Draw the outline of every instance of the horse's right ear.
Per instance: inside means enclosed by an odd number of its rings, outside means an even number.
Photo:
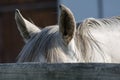
[[[15,18],[18,29],[20,32],[25,42],[27,42],[31,37],[32,36],[37,33],[40,32],[40,29],[32,23],[27,20],[23,17],[18,9],[16,9],[15,14]]]
[[[65,6],[63,5],[58,6],[60,7],[60,13],[59,24],[59,28],[60,26],[59,30],[62,36],[63,41],[64,39],[65,44],[69,44],[69,43],[73,38],[75,34],[76,28],[76,24],[75,19],[72,12],[69,10],[71,9],[69,9]]]

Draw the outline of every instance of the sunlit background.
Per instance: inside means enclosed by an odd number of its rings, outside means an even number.
[[[98,18],[109,17],[113,16],[120,15],[120,0],[60,0],[59,4],[60,3],[65,4],[67,6],[72,10],[75,16],[77,22],[78,20],[78,22],[85,19],[86,18],[91,17]]]
[[[16,58],[19,53],[21,50],[24,44],[23,40],[18,31],[17,28],[14,17],[15,9],[19,9],[24,17],[28,19],[28,20],[32,20],[36,25],[42,28],[46,26],[51,25],[57,24],[59,11],[59,7],[58,9],[59,4],[63,4],[67,6],[73,13],[77,22],[80,22],[86,18],[92,17],[97,18],[109,17],[113,16],[120,15],[120,0],[1,0],[0,3],[0,62],[7,62],[11,63],[12,62],[16,62]]]

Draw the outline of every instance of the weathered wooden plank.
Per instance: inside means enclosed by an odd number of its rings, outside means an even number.
[[[120,64],[83,64],[85,63],[75,64],[76,63],[72,64],[69,63],[65,64],[47,64],[31,63],[22,63],[18,64],[16,63],[12,63],[10,64],[0,64],[0,80],[120,80]]]

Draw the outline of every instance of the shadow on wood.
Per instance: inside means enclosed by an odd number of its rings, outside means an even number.
[[[96,64],[94,63],[90,64],[78,63],[80,64],[72,63],[74,64],[69,63],[65,64],[47,64],[31,63],[19,63],[21,64],[15,63],[11,63],[9,64],[0,64],[0,80],[120,80],[120,64]]]

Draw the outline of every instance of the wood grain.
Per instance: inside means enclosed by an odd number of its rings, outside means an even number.
[[[120,64],[94,64],[96,63],[92,64],[86,64],[82,63],[76,64],[66,63],[68,64],[47,64],[31,63],[21,63],[19,64],[13,63],[9,64],[0,64],[0,80],[120,80]]]

